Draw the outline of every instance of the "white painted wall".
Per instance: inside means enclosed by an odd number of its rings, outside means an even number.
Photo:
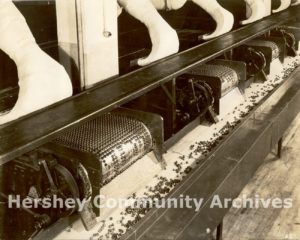
[[[58,0],[56,2],[58,35],[58,39],[60,47],[71,56],[80,70],[82,88],[87,88],[95,84],[113,76],[118,75],[119,71],[118,60],[118,38],[117,15],[117,0]],[[62,65],[63,63],[67,69],[68,63],[61,54]],[[103,32],[110,32],[109,36]]]

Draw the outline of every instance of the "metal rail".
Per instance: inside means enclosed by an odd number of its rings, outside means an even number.
[[[280,13],[270,16],[260,21],[226,34],[218,38],[205,43],[157,62],[126,75],[112,79],[89,90],[22,118],[4,125],[0,126],[0,165],[5,163],[52,140],[65,131],[94,118],[100,114],[111,110],[147,92],[198,65],[210,60],[239,45],[264,33],[277,26],[294,19],[300,9],[300,5]]]

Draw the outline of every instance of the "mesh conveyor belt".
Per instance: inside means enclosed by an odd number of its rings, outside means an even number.
[[[273,60],[279,57],[280,51],[280,50],[277,44],[274,42],[267,40],[260,40],[254,39],[256,40],[252,40],[248,42],[247,43],[248,46],[255,46],[264,47],[268,47],[272,49],[272,60]]]
[[[94,154],[98,157],[102,164],[103,184],[107,183],[152,149],[152,138],[149,130],[143,123],[133,118],[113,113],[107,113],[92,121],[86,123],[79,127],[68,132],[55,140],[55,142],[69,147]]]
[[[222,93],[222,97],[229,93],[232,89],[238,85],[239,79],[237,74],[234,70],[229,67],[221,65],[203,64],[205,65],[201,65],[190,72],[191,74],[195,74],[203,76],[212,77],[218,77],[221,79],[222,85],[222,90],[221,88]]]

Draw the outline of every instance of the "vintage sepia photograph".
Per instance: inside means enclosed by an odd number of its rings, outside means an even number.
[[[300,4],[300,0],[0,0],[0,240],[268,240],[300,240]]]

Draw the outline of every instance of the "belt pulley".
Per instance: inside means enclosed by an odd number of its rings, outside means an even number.
[[[291,33],[287,32],[285,29],[279,28],[277,28],[273,30],[270,32],[270,36],[281,37],[284,39],[285,45],[287,52],[288,55],[294,57],[297,55],[296,50],[296,41],[295,36]]]

